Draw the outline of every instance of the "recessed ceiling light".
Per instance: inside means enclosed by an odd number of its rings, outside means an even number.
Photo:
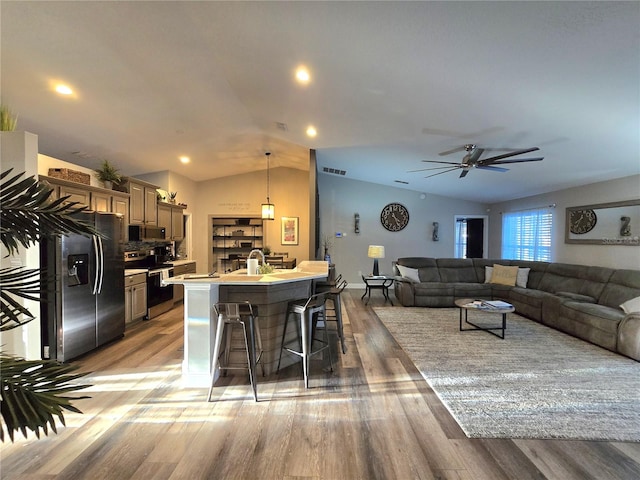
[[[310,82],[310,74],[308,70],[305,66],[299,66],[296,71],[296,79],[299,83],[306,84]]]
[[[310,125],[307,129],[306,132],[307,136],[311,137],[315,137],[317,134],[315,127]]]
[[[73,90],[68,86],[63,84],[60,84],[56,85],[55,90],[56,92],[62,95],[71,95],[73,94]]]
[[[190,158],[187,156],[182,156],[180,157],[179,158],[181,163],[186,164],[190,163]]]

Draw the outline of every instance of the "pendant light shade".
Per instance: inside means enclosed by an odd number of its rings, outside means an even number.
[[[275,216],[275,205],[270,202],[269,192],[270,182],[270,152],[265,152],[267,159],[267,201],[261,205],[261,216],[263,220],[274,220]]]

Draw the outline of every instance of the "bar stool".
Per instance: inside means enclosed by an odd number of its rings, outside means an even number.
[[[261,359],[263,351],[262,343],[258,321],[258,315],[257,306],[246,303],[218,303],[213,307],[218,319],[214,347],[214,351],[211,369],[212,380],[208,396],[210,402],[215,380],[216,369],[227,371],[233,369],[248,369],[250,382],[252,386],[255,400],[257,403],[257,384],[255,376],[255,366],[260,362],[263,376],[265,372]],[[243,327],[245,346],[248,366],[229,366],[229,359],[231,351],[232,328],[239,325]],[[224,351],[224,366],[220,365],[221,346],[223,337],[226,337],[226,345]],[[258,347],[258,353],[256,356],[256,342]]]
[[[281,348],[277,369],[278,373],[281,364],[282,354],[284,350],[301,357],[303,361],[303,373],[305,388],[309,388],[308,378],[309,372],[309,361],[311,356],[319,353],[326,349],[329,349],[329,357],[330,363],[332,363],[330,346],[326,324],[323,329],[324,333],[324,340],[319,340],[314,338],[317,324],[319,317],[324,319],[326,317],[325,306],[326,299],[328,292],[311,295],[308,299],[295,300],[288,303],[287,316],[283,330]],[[296,350],[285,345],[285,341],[287,326],[291,314],[295,317],[301,349]],[[320,348],[313,350],[313,346],[314,340],[323,343]]]
[[[337,284],[331,287],[327,292],[327,298],[332,302],[332,308],[326,308],[325,311],[333,311],[333,315],[327,314],[325,318],[326,321],[335,321],[337,326],[337,333],[341,342],[342,352],[345,355],[347,350],[343,330],[343,325],[341,313],[341,294],[348,284],[346,280],[342,280]]]

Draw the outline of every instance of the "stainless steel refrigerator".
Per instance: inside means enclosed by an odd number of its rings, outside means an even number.
[[[122,336],[125,328],[124,262],[122,245],[120,241],[123,218],[117,214],[91,212],[78,214],[78,218],[93,225],[105,238],[98,236],[87,237],[75,234],[41,241],[40,248],[42,279],[46,288],[45,301],[41,303],[42,356],[60,361],[68,361]]]

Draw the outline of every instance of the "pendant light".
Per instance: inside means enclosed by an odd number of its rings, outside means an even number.
[[[265,152],[267,159],[267,202],[261,205],[261,210],[262,214],[261,216],[263,220],[274,220],[275,208],[274,204],[270,203],[269,193],[270,179],[270,158],[271,152]]]

